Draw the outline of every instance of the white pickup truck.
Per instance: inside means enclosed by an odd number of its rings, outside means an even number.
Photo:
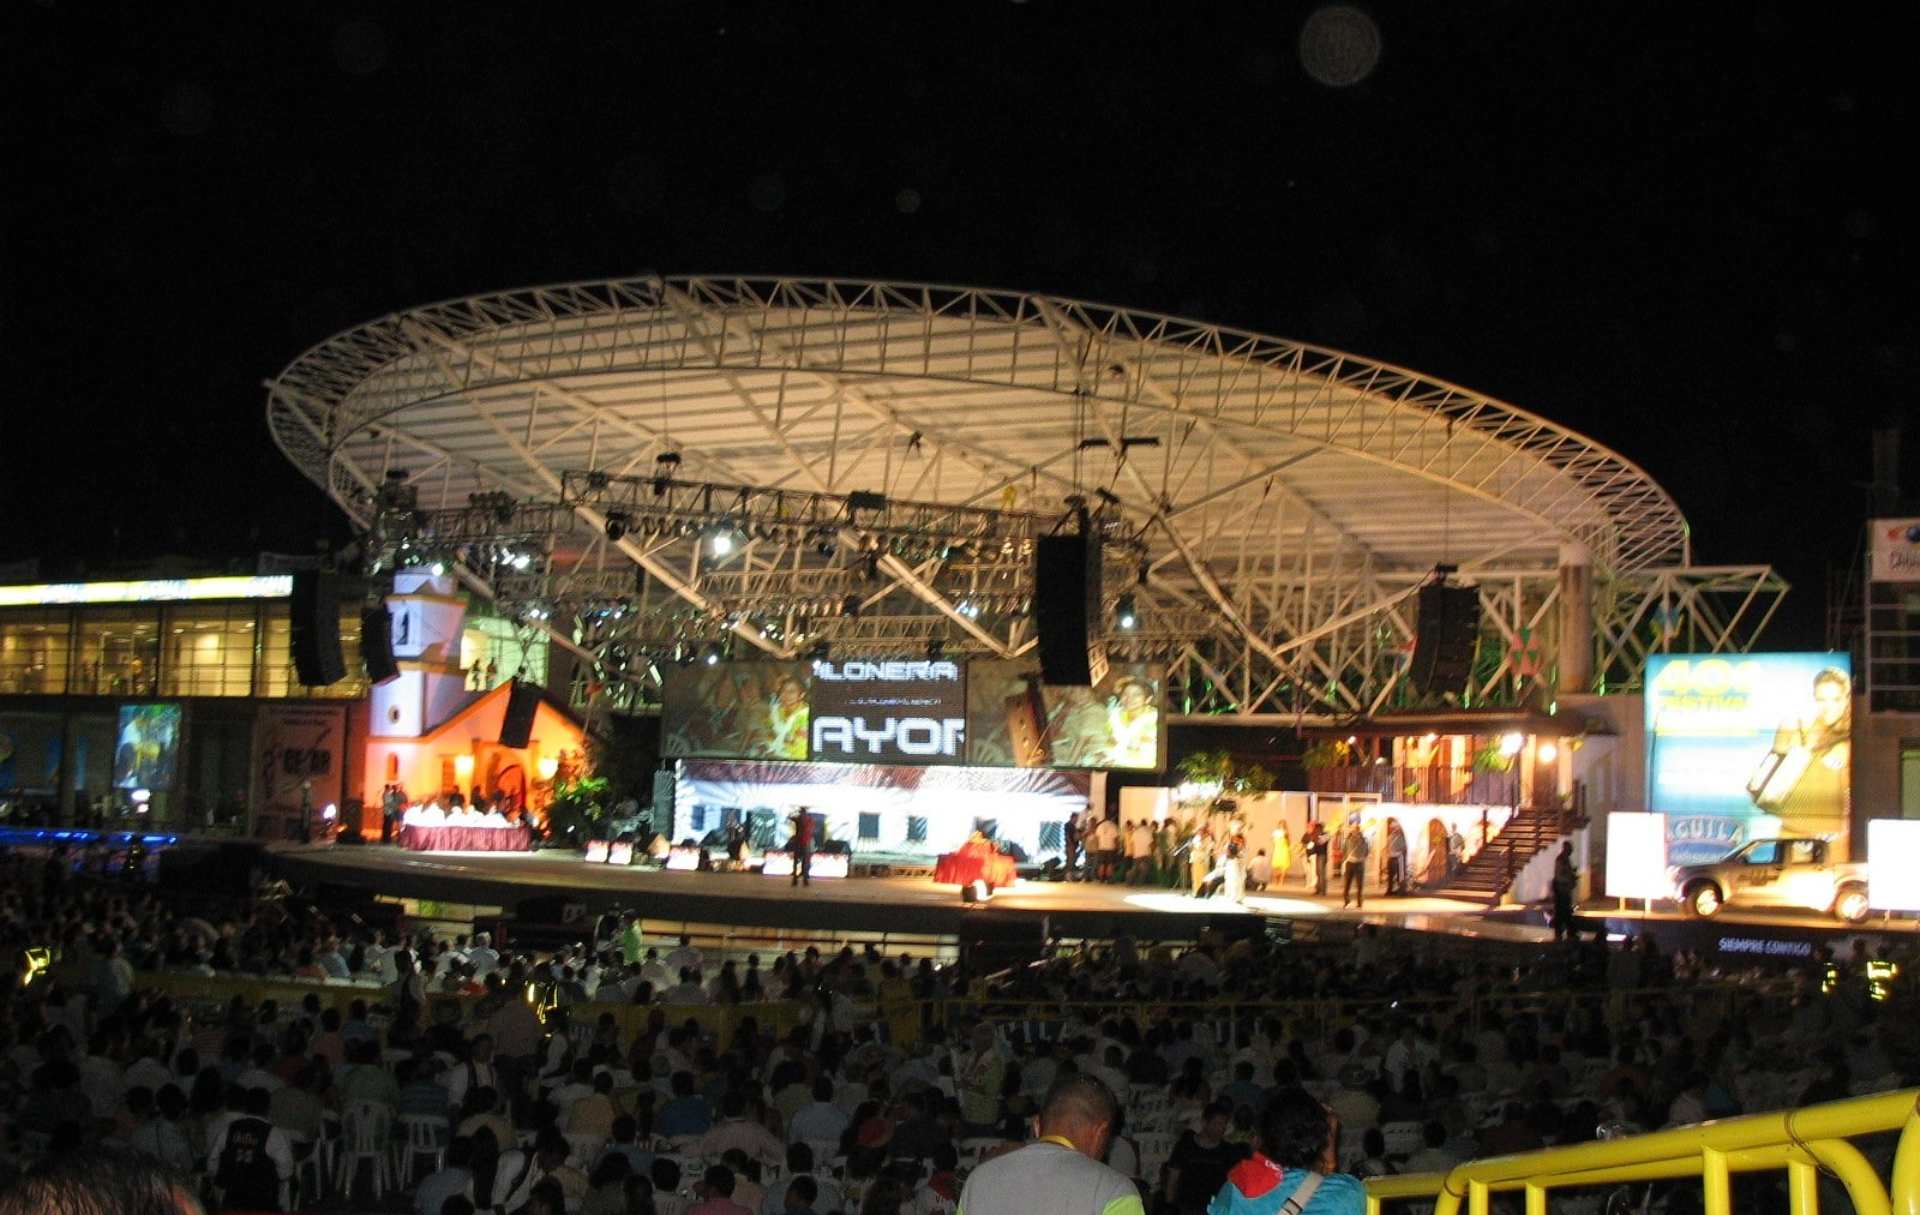
[[[1754,840],[1710,864],[1673,867],[1670,872],[1674,897],[1696,916],[1711,917],[1727,906],[1794,908],[1829,913],[1849,923],[1860,923],[1869,916],[1868,887],[1864,864],[1830,862],[1827,842],[1819,839],[1777,838]]]

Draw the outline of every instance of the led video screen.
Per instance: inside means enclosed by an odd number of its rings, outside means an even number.
[[[1792,653],[1760,655],[1662,655],[1651,658],[1646,676],[1645,715],[1649,782],[1649,811],[1667,816],[1667,863],[1690,864],[1712,861],[1748,840],[1775,834],[1834,838],[1841,856],[1847,851],[1850,801],[1852,682],[1847,653]]]
[[[810,710],[809,695],[810,672],[807,663],[725,662],[673,670],[666,682],[662,716],[662,755],[693,758],[750,758],[804,760],[808,758]]]
[[[1164,668],[1156,664],[1114,664],[1104,679],[1090,688],[1044,685],[1035,662],[982,661],[970,664],[968,678],[969,763],[986,766],[1159,770],[1165,765]]]
[[[138,704],[119,707],[112,779],[116,788],[166,791],[174,787],[182,711],[179,704]]]
[[[869,661],[815,662],[811,674],[811,758],[817,761],[877,763],[958,764],[966,760],[966,686],[960,666],[952,661]]]

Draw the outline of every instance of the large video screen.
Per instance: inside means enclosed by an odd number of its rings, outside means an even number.
[[[673,670],[664,687],[661,748],[663,755],[696,758],[751,758],[804,760],[808,758],[810,709],[809,698],[810,671],[806,663],[727,662]]]
[[[991,766],[1159,770],[1164,766],[1164,668],[1156,664],[1113,664],[1105,678],[1091,688],[1054,686],[1041,683],[1037,662],[984,661],[970,664],[968,678],[969,759],[974,765]]]
[[[182,711],[179,704],[132,704],[119,707],[112,779],[117,788],[168,791],[174,786]]]
[[[1668,864],[1709,862],[1750,839],[1776,834],[1833,838],[1844,856],[1849,842],[1852,681],[1849,655],[1842,653],[1795,653],[1760,655],[1660,655],[1649,660],[1645,702],[1650,811],[1666,815]]]
[[[959,664],[949,661],[851,661],[813,663],[811,693],[811,758],[817,761],[920,764],[959,763],[966,761],[966,687]]]
[[[1117,664],[1092,688],[1044,685],[1036,661],[822,661],[814,663],[740,662],[684,667],[668,672],[662,716],[662,755],[683,758],[807,760],[838,763],[965,764],[989,767],[1161,770],[1165,764],[1164,667],[1157,664]]]

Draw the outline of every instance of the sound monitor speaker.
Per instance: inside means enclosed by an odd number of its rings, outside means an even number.
[[[1042,678],[1046,684],[1058,686],[1090,686],[1105,675],[1106,663],[1100,628],[1101,580],[1101,547],[1097,534],[1041,536],[1035,547],[1034,610]]]
[[[334,575],[313,571],[296,571],[293,575],[290,608],[290,650],[297,678],[305,686],[325,686],[341,681],[346,675],[339,628],[339,587]]]
[[[540,685],[515,681],[512,685],[499,740],[501,746],[518,749],[528,746],[537,708],[541,699]]]
[[[1409,672],[1411,684],[1419,691],[1440,693],[1460,691],[1469,679],[1479,630],[1481,606],[1476,588],[1435,584],[1422,585],[1418,593],[1418,615],[1415,647]]]
[[[361,651],[368,677],[373,684],[382,684],[397,678],[399,671],[392,647],[392,618],[385,605],[381,603],[365,609],[362,616]]]

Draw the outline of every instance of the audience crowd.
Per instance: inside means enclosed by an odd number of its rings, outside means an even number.
[[[222,915],[192,915],[144,885],[76,879],[69,857],[0,859],[0,937],[13,959],[0,1020],[0,1152],[26,1194],[74,1159],[142,1157],[227,1210],[310,1208],[547,1215],[935,1215],[1006,1210],[1004,1193],[1101,1193],[1099,1210],[1239,1215],[1311,1178],[1308,1213],[1358,1210],[1358,1177],[1444,1170],[1467,1158],[1588,1140],[1609,1127],[1652,1128],[1914,1084],[1920,1053],[1904,977],[1889,983],[1856,952],[1745,986],[1724,985],[1697,959],[1593,939],[1513,956],[1407,947],[1370,931],[1338,946],[1286,946],[1251,938],[1152,948],[1130,942],[1027,961],[996,973],[873,950],[711,958],[690,940],[647,941],[631,917],[602,920],[589,940],[541,954],[499,947],[485,935],[383,934],[283,898],[256,897]],[[209,1000],[159,991],[151,974],[305,980],[300,997]],[[690,1016],[701,1004],[730,1006],[726,1018]]]

